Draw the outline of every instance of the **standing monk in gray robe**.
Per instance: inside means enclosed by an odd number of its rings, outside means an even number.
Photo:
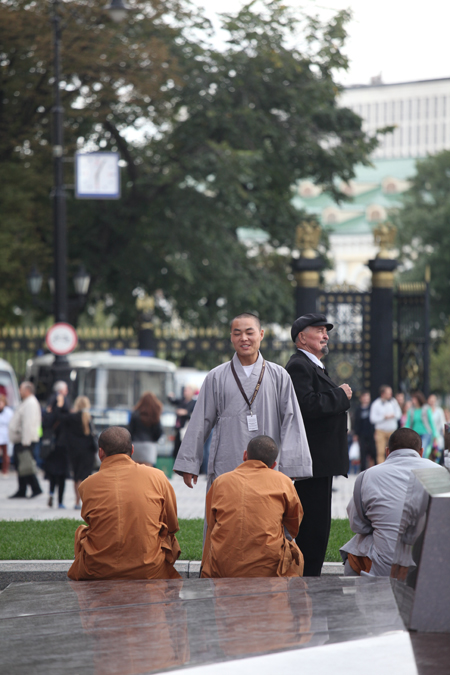
[[[191,488],[196,484],[203,458],[203,445],[214,427],[208,465],[208,490],[216,477],[233,470],[242,462],[242,455],[251,439],[260,435],[270,436],[281,450],[278,459],[279,470],[292,479],[312,477],[312,462],[302,417],[290,377],[281,366],[264,360],[259,349],[264,334],[257,316],[246,313],[236,317],[231,323],[231,341],[236,351],[232,360],[213,369],[205,379],[174,466],[174,471],[183,476],[185,484]]]

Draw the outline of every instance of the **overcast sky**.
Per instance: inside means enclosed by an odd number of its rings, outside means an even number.
[[[333,10],[350,9],[354,16],[348,27],[349,35],[346,52],[350,59],[350,70],[340,75],[339,80],[345,84],[362,84],[369,83],[371,77],[381,73],[384,82],[389,83],[450,77],[449,40],[450,12],[450,2],[446,0],[428,0],[420,3],[416,0],[336,0],[324,0],[317,2],[313,0],[285,0],[293,7],[303,8],[309,13],[317,13],[323,18],[330,17]],[[241,0],[193,0],[197,4],[205,8],[209,17],[213,18],[216,13],[234,11],[245,3]]]

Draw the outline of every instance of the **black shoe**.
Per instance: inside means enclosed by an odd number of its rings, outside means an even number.
[[[16,493],[8,497],[9,499],[20,498],[26,498],[26,494],[23,494],[19,492]]]
[[[44,491],[40,490],[38,491],[33,492],[31,496],[30,495],[30,499],[38,496]]]
[[[49,507],[52,507],[53,505],[53,495],[49,495],[48,504]]]

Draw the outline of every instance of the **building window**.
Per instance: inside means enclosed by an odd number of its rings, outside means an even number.
[[[403,129],[401,126],[399,129],[399,143],[400,149],[403,145]]]
[[[420,99],[417,99],[417,119],[420,120],[421,105],[419,104],[421,103]]]
[[[434,116],[437,117],[438,117],[438,99],[437,95],[434,99]]]
[[[444,122],[442,126],[442,143],[445,144],[446,140],[446,122]]]
[[[436,145],[438,141],[438,126],[435,122],[434,127],[434,144]]]
[[[405,102],[401,101],[399,103],[399,120],[402,121],[403,121],[403,111],[404,103]]]
[[[418,124],[417,129],[417,144],[419,147],[420,143],[420,127]]]
[[[443,96],[442,101],[442,114],[444,118],[446,115],[446,96]]]
[[[412,118],[412,102],[411,98],[408,102],[408,118],[411,122]]]
[[[377,103],[375,103],[375,124],[378,124],[378,112],[379,104]]]
[[[388,115],[387,110],[387,102],[384,102],[383,109],[383,113],[384,118],[383,120],[385,125],[387,122]]]
[[[429,115],[429,99],[427,98],[425,98],[425,118],[428,119]]]
[[[412,141],[412,129],[410,126],[408,129],[408,146],[411,147]]]
[[[425,125],[425,145],[428,145],[429,136],[428,133],[429,130],[428,125]]]

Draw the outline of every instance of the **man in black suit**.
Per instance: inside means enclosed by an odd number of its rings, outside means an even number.
[[[336,385],[329,377],[321,361],[328,352],[328,333],[333,327],[323,314],[310,313],[298,318],[292,326],[291,335],[297,349],[285,368],[291,377],[302,414],[313,463],[313,477],[294,482],[304,510],[304,515],[296,541],[304,556],[304,576],[320,576],[328,542],[331,520],[331,504],[332,480],[334,475],[347,475],[348,469],[347,420],[347,411],[350,406],[352,391],[348,384]]]

